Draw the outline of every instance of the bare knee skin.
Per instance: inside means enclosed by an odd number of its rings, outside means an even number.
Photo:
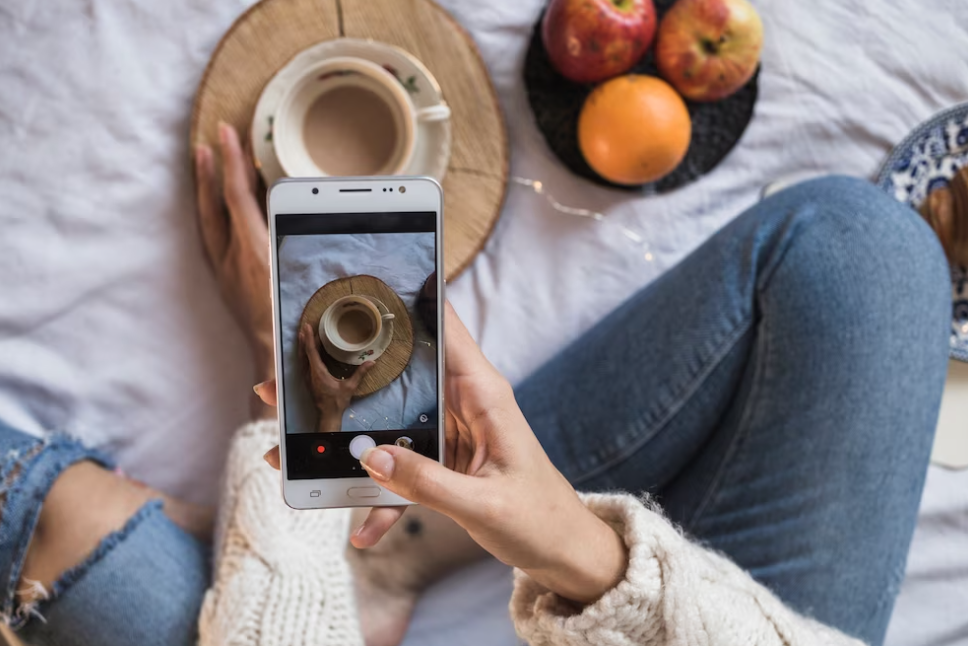
[[[63,573],[84,561],[108,535],[123,528],[127,521],[149,500],[162,498],[166,515],[183,529],[205,540],[211,533],[212,515],[210,510],[172,499],[152,489],[123,477],[89,461],[81,461],[67,468],[55,481],[45,500],[25,558],[18,595],[19,603],[34,601],[45,596],[37,584],[48,590]]]

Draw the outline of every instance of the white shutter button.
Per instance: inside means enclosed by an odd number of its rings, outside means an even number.
[[[359,435],[352,439],[349,444],[349,451],[354,458],[359,459],[366,450],[366,449],[375,447],[376,445],[375,441],[370,436],[364,435]]]

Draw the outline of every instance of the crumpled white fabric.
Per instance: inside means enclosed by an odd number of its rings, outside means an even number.
[[[192,97],[212,49],[249,0],[0,0],[0,418],[27,431],[61,428],[113,449],[126,469],[159,488],[200,501],[213,501],[231,433],[244,420],[253,377],[243,337],[224,307],[203,259],[195,221],[187,139]],[[538,179],[562,202],[607,212],[606,224],[560,216],[528,189],[511,185],[501,219],[487,245],[467,272],[447,288],[449,296],[488,356],[516,382],[757,199],[761,186],[779,176],[800,171],[829,171],[871,176],[894,143],[936,111],[967,98],[968,6],[963,0],[823,0],[816,2],[753,0],[763,17],[766,37],[756,116],[738,146],[716,170],[683,190],[661,197],[640,198],[575,178],[553,158],[533,124],[520,76],[524,50],[544,0],[442,1],[481,47],[508,121],[512,174]],[[966,644],[968,630],[962,609],[968,605],[968,550],[963,550],[968,512],[968,472],[931,471],[924,504],[931,517],[920,529],[889,640],[890,646]],[[510,576],[497,565],[484,565],[433,590],[418,612],[409,643],[448,644],[478,636],[489,644],[515,644],[505,605],[510,591]],[[648,240],[653,261],[608,221],[622,223]]]

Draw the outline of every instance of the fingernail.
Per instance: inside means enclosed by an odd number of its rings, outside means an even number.
[[[268,464],[269,462],[269,457],[273,450],[271,449],[264,454],[263,458]]]
[[[361,456],[360,460],[370,475],[376,479],[387,481],[392,477],[394,466],[394,460],[392,455],[386,451],[374,448],[368,448]]]
[[[223,121],[219,121],[218,125],[219,137],[220,141],[223,145],[227,144],[228,138],[228,129],[229,127],[227,123]]]

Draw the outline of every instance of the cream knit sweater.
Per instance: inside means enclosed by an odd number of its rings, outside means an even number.
[[[688,541],[657,510],[629,495],[584,494],[583,501],[598,516],[613,526],[624,539],[630,555],[624,580],[594,604],[578,610],[571,603],[546,590],[518,570],[510,609],[518,634],[532,646],[577,646],[581,645],[622,646],[698,645],[709,646],[863,646],[861,642],[788,609],[780,600],[725,557]]]
[[[229,452],[215,540],[215,574],[213,586],[206,593],[199,621],[200,646],[363,646],[350,571],[345,555],[348,537],[349,509],[294,511],[282,499],[279,473],[268,466],[261,456],[279,441],[277,422],[264,421],[246,425],[236,434]]]
[[[860,642],[794,612],[728,559],[688,541],[655,509],[630,495],[583,495],[584,504],[623,535],[630,557],[625,579],[593,605],[580,608],[543,588],[518,570],[510,607],[518,634],[532,646],[686,646],[863,646]],[[231,448],[217,538],[215,583],[206,596],[200,620],[200,645],[356,646],[362,644],[348,565],[344,556],[348,527],[347,510],[295,511],[287,507],[280,496],[279,475],[263,463],[262,456],[278,439],[276,423],[262,422],[243,427]]]

